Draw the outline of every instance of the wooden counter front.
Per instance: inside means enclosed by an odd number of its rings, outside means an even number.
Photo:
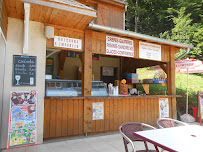
[[[169,102],[169,113],[172,118],[172,99],[179,96],[159,96],[147,95],[145,96],[136,96],[114,97],[110,96],[106,97],[82,97],[62,98],[58,98],[54,97],[50,98],[45,98],[44,123],[44,138],[47,139],[75,136],[83,135],[86,133],[91,134],[107,132],[118,131],[118,127],[125,122],[141,122],[156,126],[156,121],[159,117],[159,98],[168,98]],[[92,120],[92,102],[104,102],[104,120]]]

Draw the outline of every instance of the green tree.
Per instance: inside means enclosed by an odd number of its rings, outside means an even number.
[[[170,13],[168,12],[168,8],[175,8],[173,9],[179,8],[180,2],[179,4],[179,0],[152,0],[126,0],[128,3],[128,8],[126,14],[126,29],[129,30],[141,33],[155,36],[159,36],[159,33],[161,33],[167,30],[169,30],[173,27],[173,23],[171,19]]]
[[[187,8],[183,7],[178,11],[178,16],[172,18],[174,24],[174,28],[173,29],[160,34],[160,37],[171,40],[188,44],[191,44],[195,47],[193,48],[192,48],[190,52],[185,58],[189,57],[198,59],[203,60],[203,25],[200,23],[193,23],[193,21],[191,18],[191,13],[185,15],[186,9]],[[178,56],[184,52],[183,50],[176,54]]]
[[[185,7],[186,8],[185,12],[186,14],[191,13],[191,16],[190,16],[193,21],[191,22],[194,23],[199,23],[203,24],[203,21],[201,16],[203,12],[203,0],[185,0],[183,1],[182,2],[181,7]]]

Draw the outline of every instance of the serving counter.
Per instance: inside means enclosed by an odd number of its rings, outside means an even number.
[[[168,96],[160,95],[147,95],[143,96],[101,96],[93,97],[95,96],[87,97],[46,97],[45,99],[44,134],[44,140],[48,139],[66,137],[82,135],[86,134],[92,134],[108,132],[117,131],[120,124],[131,121],[136,122],[141,122],[156,126],[156,121],[159,117],[159,98],[168,98],[169,104],[169,113],[171,118],[172,114],[173,99],[182,96],[166,95]],[[103,102],[104,104],[104,120],[93,120],[92,118],[93,114],[92,103]]]

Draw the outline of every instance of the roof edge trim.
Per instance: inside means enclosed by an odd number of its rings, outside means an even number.
[[[96,11],[92,11],[79,8],[80,9],[74,8],[72,8],[76,6],[71,7],[67,5],[68,6],[64,6],[57,4],[55,4],[43,1],[35,0],[20,0],[26,2],[40,5],[54,8],[58,9],[72,12],[81,14],[94,17],[98,17],[96,15]]]
[[[151,41],[165,44],[170,45],[176,46],[182,48],[193,48],[193,45],[186,44],[177,42],[176,41],[172,41],[160,38],[147,35],[134,32],[120,29],[106,26],[99,25],[97,24],[89,23],[89,26],[87,26],[91,29],[99,30],[109,32],[109,33],[122,34],[130,37],[141,38],[139,39],[149,40]]]

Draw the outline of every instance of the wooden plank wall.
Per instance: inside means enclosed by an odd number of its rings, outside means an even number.
[[[96,24],[107,26],[123,29],[125,25],[123,24],[124,22],[124,12],[125,14],[124,8],[116,6],[117,5],[111,5],[100,3],[98,3],[97,8],[97,17],[95,21]]]
[[[56,99],[45,99],[44,112],[44,139],[56,138],[63,137],[72,136],[83,135],[84,121],[84,120],[83,99],[60,99],[54,98]]]
[[[44,120],[44,139],[51,139],[58,138],[75,136],[84,135],[84,133],[101,133],[105,132],[118,131],[118,127],[125,122],[141,122],[156,126],[156,121],[159,117],[159,102],[158,98],[125,98],[103,99],[77,99],[53,98],[51,99],[45,99]],[[92,102],[104,102],[104,120],[92,120]],[[172,117],[172,100],[173,99],[169,98],[170,117]]]
[[[98,32],[92,31],[92,37],[93,41],[92,46],[92,53],[101,54],[105,55],[106,53],[106,35],[108,35],[116,37],[120,37],[121,36],[117,36],[109,34]],[[162,60],[161,62],[169,62],[170,58],[169,53],[170,55],[170,46],[162,45],[161,46],[162,50],[161,54]],[[132,39],[134,38],[130,39],[134,41],[134,58],[139,58],[139,41],[136,39]],[[124,36],[123,38],[125,38]]]
[[[0,27],[1,27],[4,34],[5,38],[7,37],[7,33],[8,21],[7,9],[5,5],[5,1],[7,0],[0,0]]]
[[[85,99],[84,102],[84,132],[87,133],[110,132],[108,131],[118,131],[118,128],[122,123],[127,122],[141,122],[156,126],[156,121],[159,117],[159,99],[157,98],[115,98],[113,99]],[[92,120],[92,103],[95,102],[104,102],[104,120]],[[169,98],[170,117],[172,117],[172,109],[171,98]]]

